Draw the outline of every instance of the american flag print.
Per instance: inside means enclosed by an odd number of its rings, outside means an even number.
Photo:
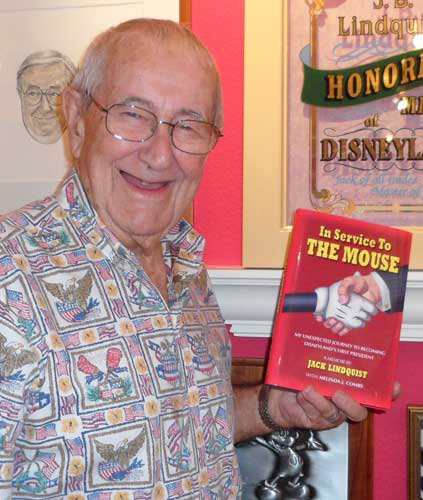
[[[19,315],[23,318],[29,320],[31,319],[31,310],[28,303],[24,300],[23,293],[15,290],[7,289],[6,294],[7,304],[12,308],[17,310]]]

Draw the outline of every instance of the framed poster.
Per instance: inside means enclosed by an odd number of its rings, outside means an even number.
[[[244,171],[244,267],[281,267],[295,208],[306,208],[335,213],[373,222],[407,228],[414,233],[411,263],[413,269],[422,267],[423,234],[421,220],[423,209],[423,130],[421,119],[423,112],[423,27],[421,22],[422,0],[365,0],[358,6],[354,0],[289,0],[270,7],[256,6],[252,0],[246,0],[246,35]],[[258,105],[252,101],[261,95]],[[263,212],[267,217],[263,225]]]
[[[423,406],[408,406],[408,500],[421,500],[423,497]]]
[[[355,0],[324,0],[326,1],[289,2],[288,117],[288,217],[299,205],[380,223],[399,226],[420,226],[423,209],[423,129],[421,116],[423,112],[423,35],[420,17],[423,6],[423,0],[362,1],[358,10]],[[291,29],[305,19],[305,30]]]
[[[0,147],[3,154],[0,170],[0,214],[51,193],[66,171],[71,161],[67,146],[66,132],[60,110],[60,93],[71,78],[83,52],[95,35],[107,28],[128,19],[140,17],[167,18],[190,25],[190,0],[136,0],[129,2],[110,0],[23,0],[19,2],[4,0],[0,6],[0,95],[2,109],[0,125]]]

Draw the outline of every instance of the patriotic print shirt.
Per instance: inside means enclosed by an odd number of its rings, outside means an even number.
[[[229,339],[202,261],[203,239],[183,220],[161,241],[167,270],[169,300],[166,304],[131,252],[124,248],[101,223],[87,199],[76,172],[72,172],[56,195],[4,216],[0,224],[0,499],[130,500],[153,499],[230,499],[239,496],[239,469],[233,445],[233,404],[230,377],[231,354]]]

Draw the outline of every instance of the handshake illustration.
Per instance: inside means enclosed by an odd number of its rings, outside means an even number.
[[[320,287],[315,290],[317,297],[316,309],[313,314],[323,321],[328,320],[332,318],[336,321],[342,322],[344,327],[349,329],[354,328],[362,328],[371,318],[377,314],[378,310],[375,304],[366,298],[359,294],[354,292],[349,292],[349,299],[347,303],[341,303],[338,291],[342,282],[340,281],[328,287]]]
[[[366,275],[362,275],[358,272],[330,285],[316,288],[314,292],[304,293],[290,293],[285,295],[283,307],[283,312],[312,312],[318,322],[322,321],[323,325],[339,335],[344,335],[352,329],[363,328],[380,310],[391,313],[402,310],[405,292],[406,276],[406,267],[400,269],[400,273],[391,278],[388,273],[376,272],[374,271]]]

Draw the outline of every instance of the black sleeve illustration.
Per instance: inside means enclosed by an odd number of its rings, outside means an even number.
[[[296,293],[286,294],[283,305],[283,312],[315,312],[317,303],[317,294],[314,292],[310,293]]]

